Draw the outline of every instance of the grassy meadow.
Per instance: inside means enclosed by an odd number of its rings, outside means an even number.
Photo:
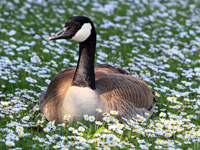
[[[199,0],[122,0],[118,1],[96,0],[9,0],[0,0],[0,36],[0,149],[4,150],[9,149],[17,150],[24,149],[97,149],[101,150],[120,149],[137,149],[195,150],[200,150],[200,4]],[[84,116],[84,122],[79,122],[75,121],[71,124],[57,124],[44,118],[40,112],[38,104],[38,97],[42,91],[46,90],[52,78],[62,70],[71,67],[75,67],[78,59],[78,43],[73,41],[68,40],[48,41],[47,38],[61,29],[64,25],[67,19],[77,15],[83,15],[88,17],[94,22],[97,33],[96,65],[103,63],[110,64],[114,66],[120,66],[128,70],[129,74],[144,79],[147,83],[155,92],[157,101],[155,113],[147,120],[141,118],[119,122],[117,118],[111,114],[105,115],[104,119],[100,121],[95,120],[94,116]]]

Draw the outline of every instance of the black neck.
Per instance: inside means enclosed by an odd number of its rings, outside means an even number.
[[[79,58],[77,66],[73,80],[72,85],[74,86],[85,87],[89,87],[93,89],[95,89],[95,80],[94,65],[94,61],[96,45],[96,33],[92,34],[94,35],[91,34],[89,38],[86,41],[82,42],[79,43]]]

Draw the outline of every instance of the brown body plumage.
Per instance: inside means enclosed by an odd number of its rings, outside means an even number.
[[[154,97],[154,93],[142,79],[125,74],[120,73],[117,69],[111,66],[105,65],[95,67],[95,73],[96,91],[105,103],[104,112],[110,112],[111,110],[115,110],[119,112],[119,116],[129,119],[136,117],[136,113],[144,117],[146,117],[144,113],[148,113],[152,114],[154,109],[153,103]],[[48,120],[54,120],[58,122],[63,122],[63,116],[59,116],[60,114],[60,109],[63,102],[65,96],[72,83],[75,71],[75,68],[71,68],[63,71],[54,77],[49,86],[47,91],[41,94],[40,99],[40,108]],[[78,95],[78,90],[77,93]]]
[[[118,111],[118,115],[121,119],[123,117],[129,119],[136,117],[136,113],[146,118],[145,112],[152,114],[154,109],[153,101],[154,99],[154,93],[145,82],[141,79],[134,77],[130,75],[123,69],[119,67],[114,67],[105,64],[96,66],[95,68],[93,67],[94,72],[91,76],[92,67],[84,67],[88,69],[81,70],[81,63],[85,62],[80,59],[87,59],[83,55],[85,49],[89,48],[83,44],[79,46],[80,48],[79,60],[77,68],[73,68],[67,69],[61,72],[53,78],[46,92],[43,92],[40,97],[40,108],[42,112],[48,120],[54,120],[58,122],[64,122],[63,117],[66,113],[72,116],[71,120],[75,119],[81,121],[83,118],[84,113],[97,116],[100,118],[103,116],[97,114],[95,110],[99,108],[108,113],[112,110]],[[80,72],[84,74],[88,74],[83,82],[79,79],[74,78],[80,78]],[[90,59],[92,60],[87,60],[93,62],[94,58]],[[92,81],[92,77],[96,77],[93,79],[96,81]],[[86,83],[84,83],[88,80],[90,80]]]

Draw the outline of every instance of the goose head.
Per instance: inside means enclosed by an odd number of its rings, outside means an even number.
[[[83,42],[90,38],[90,37],[95,36],[96,38],[96,34],[93,22],[88,18],[83,16],[77,16],[69,18],[65,24],[64,28],[57,33],[49,37],[49,40],[66,39],[74,40],[75,41],[79,42]]]

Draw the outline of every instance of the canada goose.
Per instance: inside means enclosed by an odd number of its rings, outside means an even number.
[[[103,113],[107,112],[108,113],[112,110],[118,111],[119,118],[123,117],[127,119],[135,118],[137,113],[147,119],[146,113],[152,114],[155,107],[153,103],[154,99],[154,91],[141,79],[128,75],[124,69],[120,68],[116,68],[105,64],[94,67],[94,60],[96,45],[96,31],[93,22],[89,18],[82,16],[75,16],[67,20],[63,29],[54,35],[49,37],[49,40],[66,39],[70,39],[79,42],[79,58],[76,68],[70,68],[63,71],[56,75],[52,80],[46,92],[44,92],[40,95],[39,102],[40,110],[48,120],[54,120],[57,122],[64,122],[63,117],[65,114],[71,115],[71,120],[75,119],[76,120],[81,121],[84,114],[93,115],[99,119],[102,117],[95,109],[101,109]]]

